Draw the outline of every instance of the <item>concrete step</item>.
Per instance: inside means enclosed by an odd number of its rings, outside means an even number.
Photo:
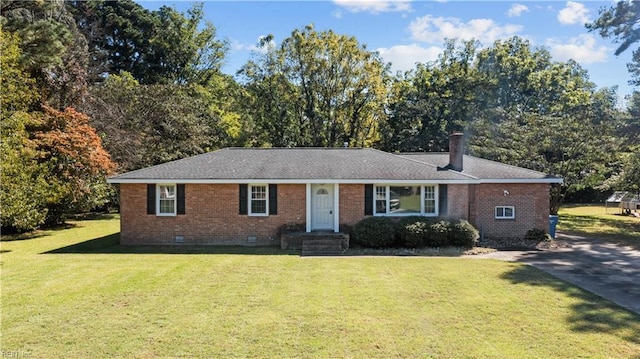
[[[340,255],[342,252],[342,238],[320,238],[316,237],[312,239],[304,238],[302,245],[302,256],[317,255]]]

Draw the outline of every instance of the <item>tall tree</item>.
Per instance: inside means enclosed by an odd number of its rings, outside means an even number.
[[[141,79],[141,83],[174,83],[183,84],[188,83],[207,84],[218,74],[228,48],[227,42],[216,39],[216,28],[209,22],[203,22],[204,16],[201,2],[189,9],[186,16],[170,7],[164,6],[157,11],[153,13],[156,19],[156,27],[151,39],[151,51],[145,59],[148,67],[145,77]]]
[[[279,130],[287,128],[298,132],[285,136],[296,141],[291,145],[304,146],[342,146],[343,142],[347,142],[354,146],[369,146],[378,140],[378,125],[385,120],[384,108],[386,89],[384,80],[387,70],[378,54],[370,52],[353,37],[337,34],[332,31],[318,32],[310,25],[301,30],[294,30],[289,38],[285,39],[280,47],[264,55],[266,58],[251,63],[245,67],[246,83],[250,91],[271,91],[279,96],[287,96],[286,100],[275,99],[270,96],[265,99],[268,103],[261,102],[256,105],[265,108],[272,107],[274,111],[285,111],[286,115],[276,117],[287,122],[274,127]],[[276,107],[291,98],[292,110]],[[255,101],[263,101],[259,97]],[[260,66],[267,66],[263,70]]]
[[[615,6],[600,9],[600,17],[593,22],[586,25],[590,31],[598,31],[603,38],[613,38],[614,42],[619,44],[615,52],[615,56],[619,55],[631,47],[640,40],[640,1],[634,0],[619,0]],[[632,62],[627,65],[628,69],[632,76],[630,83],[637,86],[640,85],[640,49],[636,48],[632,52]]]
[[[255,140],[256,144],[269,144],[275,147],[289,147],[305,143],[304,134],[302,130],[304,123],[299,101],[300,97],[299,89],[289,80],[283,70],[282,59],[278,50],[273,42],[273,37],[270,35],[260,39],[258,46],[263,53],[247,62],[238,73],[246,80],[246,90],[245,101],[248,111],[257,130]]]
[[[21,67],[36,81],[35,85],[38,89],[42,101],[58,108],[77,105],[86,95],[87,88],[86,79],[87,48],[85,39],[77,30],[72,16],[67,10],[65,3],[61,0],[47,1],[27,1],[7,0],[0,5],[0,15],[4,30],[18,35],[20,39],[20,46],[22,53],[20,60]]]
[[[190,83],[206,84],[217,76],[228,48],[228,43],[216,38],[216,29],[211,23],[205,22],[201,4],[196,4],[184,14],[166,5],[155,11],[146,10],[139,4],[131,0],[113,1],[92,1],[73,1],[68,4],[74,16],[77,26],[88,41],[91,57],[89,69],[92,83],[103,81],[108,74],[118,74],[123,71],[130,73],[140,84],[175,83],[181,84]]]
[[[479,156],[533,169],[563,177],[564,183],[552,191],[551,212],[556,213],[560,204],[568,193],[588,187],[594,187],[611,175],[617,161],[616,153],[619,143],[614,133],[618,124],[615,89],[595,90],[595,85],[589,81],[587,72],[574,62],[553,62],[545,49],[532,49],[528,42],[516,39],[496,42],[493,47],[480,51],[477,61],[481,75],[488,79],[489,86],[482,89],[488,104],[478,113],[471,132],[470,152]]]
[[[92,89],[92,99],[83,106],[83,110],[91,116],[91,122],[104,137],[104,145],[118,165],[118,171],[128,171],[194,155],[229,145],[242,145],[243,127],[232,108],[223,106],[217,102],[224,102],[229,106],[232,100],[225,101],[224,92],[234,92],[234,82],[221,83],[214,93],[212,86],[168,84],[142,85],[126,72],[121,75],[112,75],[103,83]]]
[[[400,79],[396,78],[390,94],[389,107],[388,133],[383,140],[383,148],[387,150],[404,151],[447,151],[449,133],[466,129],[473,118],[480,97],[476,96],[477,89],[480,85],[477,71],[473,63],[478,43],[474,41],[460,42],[452,40],[445,42],[445,50],[434,63],[417,64],[416,69],[406,74]]]
[[[29,134],[25,128],[33,122],[29,111],[38,100],[38,94],[35,88],[35,81],[20,66],[20,40],[18,35],[5,32],[0,30],[0,62],[2,66],[0,73],[0,101],[2,105],[0,109],[0,168],[0,203],[2,210],[0,214],[0,222],[4,232],[11,230],[26,231],[35,229],[44,223],[47,213],[46,203],[48,199],[56,196],[50,194],[51,186],[47,180],[45,166],[33,160],[37,155],[35,145],[29,138]]]

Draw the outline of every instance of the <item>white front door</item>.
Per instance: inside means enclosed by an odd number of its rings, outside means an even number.
[[[334,187],[332,184],[328,185],[320,184],[313,184],[311,187],[311,208],[312,216],[311,214],[312,230],[333,230],[334,224]]]

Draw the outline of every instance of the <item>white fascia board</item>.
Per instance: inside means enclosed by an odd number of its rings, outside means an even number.
[[[552,183],[563,184],[563,178],[544,178],[542,179],[482,179],[477,183],[485,184],[489,184],[493,183],[504,184],[508,183],[515,184],[543,183],[554,184]]]
[[[115,184],[146,184],[150,183],[163,184],[173,184],[177,183],[184,184],[245,184],[266,183],[289,184],[376,184],[382,183],[387,184],[478,184],[499,183],[503,184],[508,183],[563,183],[562,178],[528,179],[475,179],[453,180],[398,180],[376,179],[176,179],[127,179],[109,178],[106,183]]]

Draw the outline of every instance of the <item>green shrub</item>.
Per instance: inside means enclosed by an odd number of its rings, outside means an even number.
[[[551,236],[547,234],[545,230],[541,229],[531,229],[526,232],[525,236],[525,240],[539,242],[545,241],[549,241],[552,239]]]
[[[455,246],[471,248],[475,246],[479,238],[479,231],[472,225],[468,221],[464,220],[457,220],[451,227],[451,231],[450,236],[451,244]]]
[[[393,222],[390,218],[384,217],[368,217],[357,223],[353,229],[354,238],[354,242],[367,247],[388,247],[394,244],[396,233],[395,227]]]
[[[423,217],[411,216],[413,217],[406,217],[399,220],[396,224],[397,236],[399,239],[399,246],[407,248],[417,248],[424,247],[426,244],[428,239],[429,225],[429,221]]]
[[[449,238],[450,233],[451,229],[451,222],[444,220],[440,220],[436,222],[429,225],[428,238],[426,245],[430,247],[444,247],[450,245]]]

